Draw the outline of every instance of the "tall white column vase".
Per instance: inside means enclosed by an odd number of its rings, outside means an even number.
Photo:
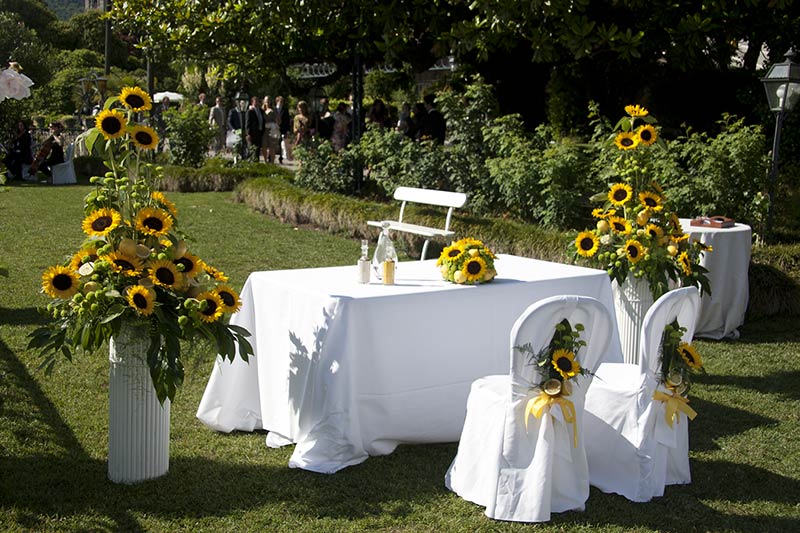
[[[641,328],[644,317],[647,311],[654,302],[647,280],[628,276],[621,286],[616,281],[612,281],[612,289],[618,327],[624,360],[625,363],[638,364],[638,354]]]
[[[146,360],[146,352],[149,342],[145,326],[137,326],[123,321],[118,335],[114,335],[109,342],[110,375],[109,384],[109,438],[108,477],[112,482],[131,484],[158,477],[168,473],[169,464],[170,401],[166,400],[163,406],[158,401]]]

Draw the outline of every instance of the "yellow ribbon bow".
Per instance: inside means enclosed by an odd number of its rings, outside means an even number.
[[[557,396],[552,396],[543,391],[535,398],[531,398],[526,404],[524,416],[526,431],[528,430],[528,419],[531,414],[540,419],[544,412],[545,408],[550,407],[554,404],[560,405],[565,422],[573,425],[573,444],[577,449],[578,439],[578,432],[575,409],[573,403],[564,397],[565,393]]]
[[[672,395],[656,390],[653,395],[653,400],[664,402],[666,407],[665,414],[665,420],[671,429],[673,426],[673,421],[679,421],[679,412],[683,412],[690,420],[694,420],[697,414],[688,404],[688,398],[684,398],[672,390]]]

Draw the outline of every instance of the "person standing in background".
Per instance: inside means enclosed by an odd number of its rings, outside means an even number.
[[[227,124],[225,110],[223,106],[221,97],[217,97],[215,100],[215,104],[210,110],[208,120],[209,124],[215,129],[216,133],[214,143],[214,148],[215,154],[219,154],[225,149],[227,130]]]
[[[278,123],[278,114],[272,106],[272,101],[270,96],[265,96],[264,99],[262,109],[264,113],[265,125],[262,144],[262,153],[266,162],[273,163],[276,155],[280,155],[280,129]]]
[[[291,160],[292,158],[290,142],[290,134],[292,130],[292,120],[291,120],[288,108],[282,96],[276,96],[276,113],[278,117],[278,123],[281,136],[281,140],[280,142],[281,148],[279,156],[279,163],[282,164],[284,158]]]
[[[260,159],[260,155],[264,130],[264,118],[258,97],[254,96],[250,99],[250,104],[245,119],[246,141],[251,150],[250,158],[257,163]]]

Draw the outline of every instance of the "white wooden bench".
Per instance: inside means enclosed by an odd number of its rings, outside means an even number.
[[[402,202],[400,208],[398,220],[374,221],[367,221],[369,226],[382,227],[383,222],[388,222],[390,230],[414,234],[426,237],[421,254],[420,261],[425,259],[430,238],[444,238],[453,236],[454,232],[449,230],[453,209],[462,207],[468,197],[463,193],[405,187],[398,187],[394,193],[394,199]],[[445,223],[443,229],[402,222],[407,202],[448,207]]]

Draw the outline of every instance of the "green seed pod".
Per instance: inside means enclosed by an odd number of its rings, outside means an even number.
[[[92,313],[96,313],[99,311],[100,307],[101,306],[97,303],[95,303],[90,306],[90,309]]]
[[[185,327],[190,321],[189,317],[187,316],[183,315],[178,318],[178,322],[181,327]]]

